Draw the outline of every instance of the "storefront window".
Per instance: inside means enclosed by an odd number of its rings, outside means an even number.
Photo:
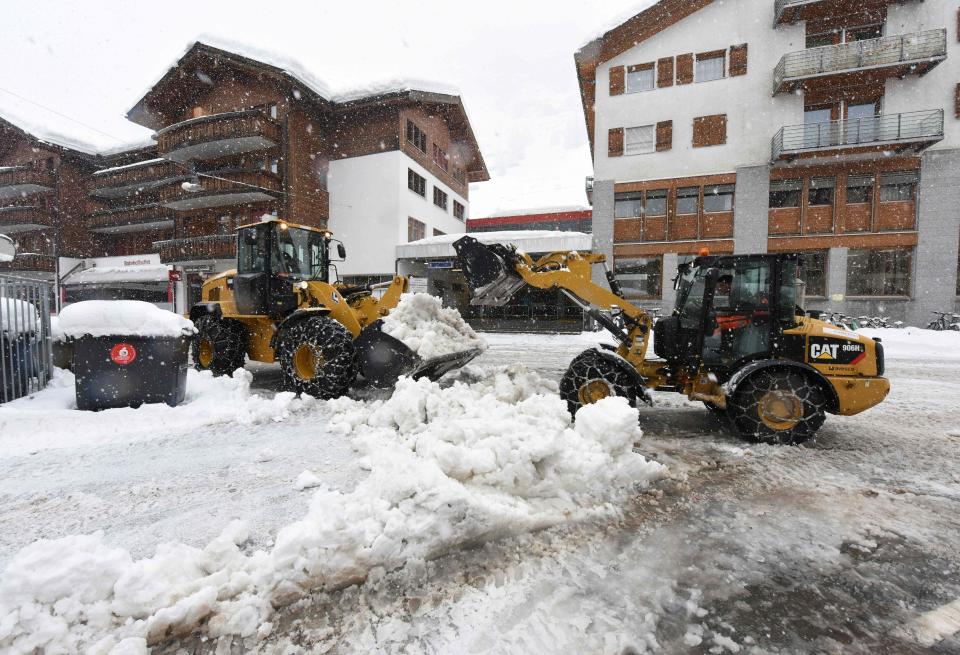
[[[798,273],[798,277],[806,283],[806,296],[821,297],[826,296],[827,251],[814,251],[808,252],[800,253],[800,257]]]
[[[891,249],[889,250],[850,250],[848,255],[847,272],[847,296],[902,296],[907,298],[910,294],[912,259],[912,249]]]
[[[662,262],[661,257],[657,257],[617,260],[615,266],[615,273],[624,293],[625,297],[635,299],[646,299],[659,298],[661,294]]]

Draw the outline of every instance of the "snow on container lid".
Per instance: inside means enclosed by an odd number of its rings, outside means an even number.
[[[70,304],[59,313],[59,328],[67,338],[117,336],[171,338],[195,334],[196,330],[191,321],[173,312],[162,309],[148,302],[131,300],[92,300]]]
[[[31,303],[20,299],[0,297],[0,331],[6,336],[17,336],[34,332],[38,329],[40,318],[37,308]]]

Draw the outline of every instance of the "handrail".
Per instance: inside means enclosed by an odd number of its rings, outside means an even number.
[[[196,117],[172,124],[158,130],[153,136],[155,138],[166,133],[185,127],[200,124],[207,122],[214,122],[226,119],[236,118],[250,116],[259,116],[269,121],[274,122],[264,110],[259,108],[225,112]]]
[[[882,37],[842,44],[822,46],[786,54],[780,60],[774,71],[774,93],[779,92],[784,82],[788,80],[812,77],[832,73],[942,59],[947,56],[947,39],[946,28],[902,35]]]
[[[774,161],[779,160],[784,153],[803,152],[872,144],[919,141],[940,141],[944,135],[944,109],[929,110],[854,119],[847,119],[801,125],[785,126],[774,136],[772,144],[772,156]]]

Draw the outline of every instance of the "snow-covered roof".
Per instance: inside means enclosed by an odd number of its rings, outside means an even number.
[[[648,9],[661,0],[642,0],[642,1],[610,17],[605,18],[602,23],[591,29],[587,38],[578,46],[578,50],[588,45],[608,32],[618,27],[630,19]]]
[[[68,285],[91,284],[101,284],[125,282],[166,282],[169,275],[170,267],[162,264],[155,265],[128,266],[96,266],[77,271],[63,280],[63,284]]]
[[[449,234],[436,236],[405,244],[401,244],[396,247],[396,259],[420,259],[454,257],[456,253],[452,244],[464,236],[472,236],[482,243],[491,244],[496,243],[515,246],[521,251],[537,253],[572,250],[587,251],[592,250],[592,235],[579,232],[572,232],[541,230],[518,230],[461,234]]]
[[[150,131],[139,126],[131,125],[129,129],[125,129],[126,137],[117,136],[77,121],[54,110],[18,98],[4,93],[0,93],[0,119],[43,143],[93,156],[98,155],[108,155],[135,149],[153,144]],[[131,132],[135,135],[132,139],[128,136]]]
[[[591,211],[590,207],[579,205],[570,205],[566,206],[557,206],[526,208],[501,211],[489,214],[483,217],[475,217],[468,220],[482,220],[486,218],[501,218],[517,216],[539,215]]]

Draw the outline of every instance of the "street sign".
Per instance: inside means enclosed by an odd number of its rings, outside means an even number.
[[[454,262],[451,260],[442,260],[438,261],[431,261],[427,263],[429,269],[452,269],[454,266]]]

